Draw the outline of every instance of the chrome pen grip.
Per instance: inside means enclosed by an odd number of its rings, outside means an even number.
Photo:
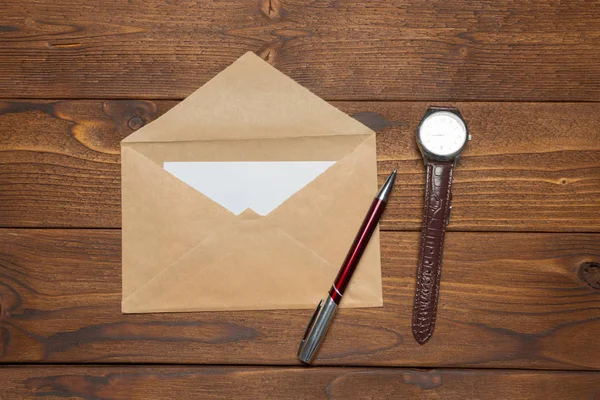
[[[323,305],[323,299],[318,305],[307,327],[304,337],[301,342],[297,354],[299,359],[303,362],[308,364],[312,362],[327,332],[336,313],[338,306],[329,295],[328,296]]]

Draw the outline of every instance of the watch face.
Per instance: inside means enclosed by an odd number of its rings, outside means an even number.
[[[423,148],[434,155],[445,156],[449,156],[458,152],[464,145],[467,140],[467,129],[465,124],[459,116],[451,112],[445,111],[438,111],[431,114],[423,120],[419,128],[419,140]]]

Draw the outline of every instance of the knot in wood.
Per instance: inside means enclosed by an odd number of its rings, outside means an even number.
[[[144,125],[144,121],[139,117],[134,117],[130,119],[129,118],[128,125],[131,129],[136,130],[140,128]]]
[[[600,263],[594,262],[586,262],[581,264],[579,271],[579,278],[590,286],[596,289],[600,289]]]
[[[262,14],[268,18],[272,20],[277,19],[281,17],[281,5],[280,0],[260,0],[259,5],[259,9]]]

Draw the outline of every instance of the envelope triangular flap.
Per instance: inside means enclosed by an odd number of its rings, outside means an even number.
[[[168,271],[141,288],[123,301],[123,312],[203,311],[220,310],[244,310],[293,308],[311,308],[327,290],[336,271],[316,255],[275,227],[262,229],[262,235],[256,235],[251,225],[244,229],[238,226],[235,232],[236,241],[231,241],[232,233],[225,230],[219,231],[200,246],[211,248],[228,248],[227,252],[215,257],[215,253],[192,250],[172,265]],[[245,273],[239,269],[241,265],[253,273]],[[272,248],[278,248],[279,252],[273,252]]]
[[[122,173],[123,195],[122,201],[123,235],[123,296],[126,297],[148,282],[193,246],[211,234],[215,225],[224,225],[233,220],[233,215],[173,176],[133,149],[122,148]]]
[[[267,216],[268,222],[280,227],[292,238],[320,257],[329,264],[337,267],[342,263],[349,246],[359,228],[377,190],[377,168],[375,155],[376,149],[375,137],[370,137],[329,169]],[[345,295],[342,306],[382,306],[382,292],[380,262],[379,234],[377,229],[373,235]],[[318,234],[315,234],[315,227],[318,227]]]
[[[374,131],[332,106],[273,67],[252,52],[248,52],[172,109],[156,120],[140,129],[125,139],[122,143],[161,142],[281,138],[346,135],[373,135]]]

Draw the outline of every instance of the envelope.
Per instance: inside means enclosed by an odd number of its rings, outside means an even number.
[[[330,288],[377,190],[375,133],[310,92],[252,53],[247,53],[164,115],[122,140],[122,312],[129,313],[288,309],[313,309]],[[382,305],[379,234],[376,230],[341,303],[341,307],[373,307]]]

